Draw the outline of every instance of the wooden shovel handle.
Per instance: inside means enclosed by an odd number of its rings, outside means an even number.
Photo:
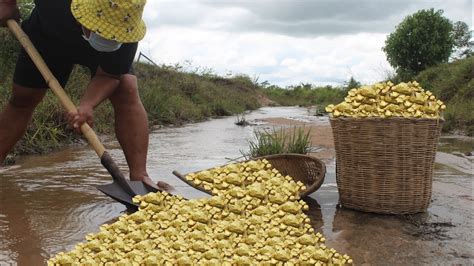
[[[16,37],[28,54],[44,78],[47,84],[59,99],[64,108],[69,112],[77,112],[77,108],[65,92],[61,85],[54,76],[29,38],[24,32],[15,20],[8,20],[7,24],[9,28]],[[91,127],[85,122],[81,127],[81,131],[89,143],[97,154],[100,159],[102,156],[106,150]]]

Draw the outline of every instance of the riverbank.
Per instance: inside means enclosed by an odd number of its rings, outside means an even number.
[[[209,73],[191,73],[185,72],[178,66],[162,66],[158,67],[144,64],[134,64],[134,70],[138,78],[140,96],[149,118],[150,128],[157,125],[181,125],[187,123],[198,122],[216,117],[229,116],[258,108],[272,103],[262,93],[257,86],[249,77],[242,75],[237,75],[225,78]],[[79,141],[80,137],[69,129],[64,118],[64,111],[53,94],[49,93],[38,107],[26,134],[16,146],[12,155],[25,154],[40,154],[60,148]],[[94,112],[94,119],[95,129],[98,134],[113,135],[113,110],[109,102],[104,102]],[[79,102],[89,79],[88,69],[76,67],[66,87],[67,92],[75,103]],[[7,73],[5,80],[0,81],[0,108],[5,105],[10,95],[11,73]]]

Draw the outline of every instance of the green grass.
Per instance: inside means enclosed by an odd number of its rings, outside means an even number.
[[[241,77],[235,78],[224,78],[212,75],[199,75],[195,73],[189,73],[181,72],[175,68],[163,66],[161,67],[156,67],[149,65],[139,64],[135,66],[136,73],[139,79],[139,85],[142,101],[150,117],[150,121],[154,124],[174,124],[178,123],[200,121],[208,117],[225,116],[241,113],[246,110],[253,110],[260,107],[257,98],[256,92],[257,86],[250,82],[250,79],[246,80]]]
[[[241,114],[236,114],[235,116],[235,120],[234,124],[240,126],[248,126],[250,123],[246,120],[245,113],[239,113]]]
[[[242,155],[248,159],[262,156],[286,153],[294,153],[305,154],[309,152],[311,148],[310,134],[310,130],[306,131],[304,127],[295,127],[290,130],[282,128],[278,130],[274,128],[270,131],[265,129],[261,131],[257,130],[254,131],[255,138],[249,140],[249,152],[242,152]]]
[[[311,131],[310,130],[306,131],[304,127],[294,127],[292,131],[289,134],[288,143],[287,141],[286,147],[286,151],[289,153],[294,153],[305,154],[309,152],[311,147],[310,135]]]
[[[419,73],[414,79],[418,81],[424,88],[431,91],[439,98],[444,101],[447,107],[446,111],[444,115],[446,124],[442,127],[444,132],[457,131],[474,137],[474,113],[473,109],[474,103],[474,56],[468,58],[430,68]]]

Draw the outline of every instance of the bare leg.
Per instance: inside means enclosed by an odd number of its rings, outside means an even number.
[[[130,179],[143,181],[150,185],[155,186],[147,173],[146,166],[149,139],[148,120],[146,112],[139,97],[138,91],[137,78],[133,75],[122,75],[120,79],[120,84],[113,94],[110,98],[112,104],[114,108],[115,116],[115,129],[117,138],[123,149],[130,171]],[[162,189],[167,190],[172,189],[165,183],[159,181],[158,186]]]
[[[14,84],[12,97],[0,115],[0,165],[2,164],[8,154],[21,137],[25,134],[28,124],[37,105],[43,98],[46,92],[46,89],[33,89],[24,87]]]

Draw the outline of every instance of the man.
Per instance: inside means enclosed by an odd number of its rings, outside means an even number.
[[[148,126],[147,115],[139,97],[136,77],[131,72],[131,68],[138,44],[145,34],[145,25],[141,18],[146,0],[35,0],[35,6],[29,18],[22,24],[22,28],[28,35],[59,82],[64,87],[75,64],[86,66],[91,70],[91,79],[78,107],[78,113],[67,113],[67,120],[77,132],[84,122],[93,123],[93,109],[106,99],[110,100],[114,109],[116,135],[123,149],[130,171],[130,179],[143,181],[150,185],[154,185],[147,172],[146,165],[148,146]],[[47,90],[47,84],[24,50],[22,50],[16,65],[13,81],[12,96],[0,116],[0,165],[5,159],[7,154],[24,134],[35,108],[43,98]],[[19,19],[16,0],[0,0],[0,26],[5,27],[7,19]],[[166,188],[166,184],[159,182]]]

